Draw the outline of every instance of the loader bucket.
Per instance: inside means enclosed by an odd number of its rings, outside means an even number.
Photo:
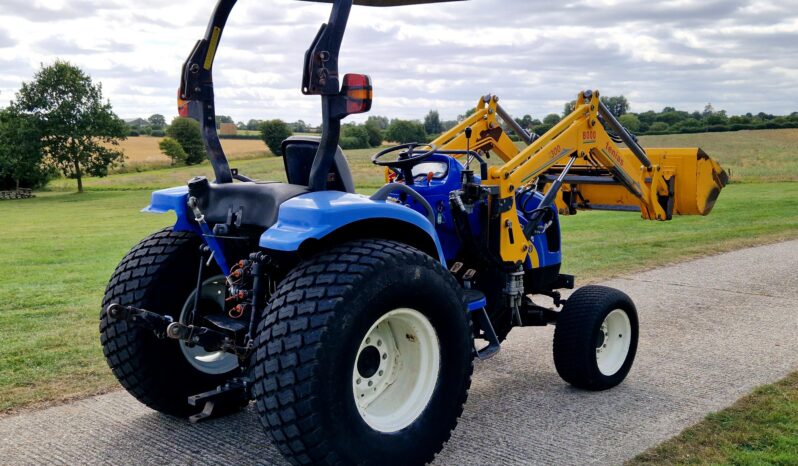
[[[645,148],[645,154],[653,165],[659,165],[666,177],[672,175],[673,215],[706,215],[710,213],[721,190],[728,183],[728,174],[700,148]],[[561,213],[573,213],[566,206],[571,205],[577,209],[629,211],[641,211],[641,201],[627,188],[607,173],[605,178],[585,176],[566,177],[566,183],[562,195],[558,197],[557,205]],[[579,175],[590,175],[595,173],[587,161],[581,160],[575,163],[572,173]],[[571,186],[577,186],[578,193],[574,196],[570,196]],[[630,156],[629,149],[624,148],[619,150]],[[668,199],[661,201],[669,204]]]
[[[655,148],[645,148],[646,153],[653,164],[661,166],[664,172],[671,170],[674,174],[674,215],[706,215],[710,213],[721,190],[728,182],[729,177],[717,162],[713,160],[700,148],[659,149]]]

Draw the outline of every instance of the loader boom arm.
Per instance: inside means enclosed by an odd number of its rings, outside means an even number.
[[[643,149],[601,102],[598,91],[584,91],[579,94],[574,110],[539,138],[534,138],[517,125],[498,104],[496,96],[486,96],[478,103],[474,114],[432,142],[443,150],[464,150],[468,144],[471,149],[484,152],[492,151],[504,161],[503,165],[490,167],[488,178],[481,184],[495,188],[501,206],[501,257],[508,262],[524,261],[528,255],[535,261],[531,243],[521,228],[515,204],[515,195],[520,187],[532,184],[546,193],[545,199],[555,202],[561,214],[571,214],[581,209],[640,211],[642,218],[652,220],[670,220],[674,214],[689,215],[705,215],[710,212],[720,191],[728,181],[728,176],[719,165],[699,149]],[[497,116],[527,144],[520,150],[504,131]],[[466,140],[465,131],[470,126],[473,140]]]

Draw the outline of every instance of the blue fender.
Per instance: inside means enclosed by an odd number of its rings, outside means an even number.
[[[150,213],[163,214],[171,211],[175,212],[177,219],[173,229],[176,231],[186,231],[202,234],[196,223],[192,214],[188,212],[188,186],[183,186],[154,191],[151,196],[151,204],[143,209],[142,212]]]
[[[298,196],[287,201],[280,206],[277,223],[262,234],[259,244],[262,248],[280,251],[296,251],[305,240],[312,239],[321,239],[340,228],[361,220],[378,219],[390,219],[406,222],[419,228],[430,236],[434,243],[441,263],[445,265],[445,260],[440,241],[434,227],[427,218],[418,212],[406,206],[391,202],[373,200],[363,195],[332,191],[319,191]]]

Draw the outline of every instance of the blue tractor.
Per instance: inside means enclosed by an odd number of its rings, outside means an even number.
[[[372,83],[367,75],[338,75],[338,54],[353,0],[333,0],[329,22],[322,26],[305,55],[302,93],[321,96],[323,125],[320,137],[291,137],[281,144],[288,183],[253,180],[230,168],[216,133],[212,66],[219,40],[235,0],[219,0],[207,30],[184,65],[179,93],[185,115],[199,120],[216,180],[196,176],[184,186],[154,192],[147,213],[176,213],[177,223],[144,239],[123,258],[106,288],[100,325],[102,348],[113,373],[134,397],[157,411],[194,420],[237,411],[253,401],[268,436],[292,464],[422,464],[431,461],[449,438],[466,403],[474,360],[493,356],[512,327],[558,323],[554,346],[558,372],[571,384],[596,391],[621,383],[632,365],[637,343],[637,316],[631,300],[619,290],[586,286],[564,301],[556,290],[573,287],[573,276],[560,274],[560,236],[557,206],[534,188],[518,188],[507,201],[494,188],[482,185],[488,170],[484,150],[446,150],[423,144],[404,144],[375,154],[374,164],[389,168],[393,180],[371,196],[357,194],[345,156],[338,144],[342,118],[371,109]],[[532,248],[526,261],[507,262],[500,253],[499,219],[512,208]],[[354,0],[355,4],[380,6],[436,2]],[[535,304],[533,294],[552,298],[554,307]]]

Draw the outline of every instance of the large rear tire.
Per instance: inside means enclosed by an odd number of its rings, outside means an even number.
[[[619,384],[625,379],[631,368],[636,354],[639,333],[637,311],[630,297],[619,290],[602,286],[590,285],[576,290],[567,300],[558,317],[554,334],[553,351],[555,366],[562,379],[576,387],[595,391],[609,389]]]
[[[297,266],[279,286],[261,320],[253,364],[253,393],[263,426],[285,457],[294,464],[423,464],[432,460],[449,438],[464,407],[473,369],[472,330],[459,285],[442,265],[425,254],[401,243],[379,240],[365,240],[337,246]]]
[[[111,369],[124,388],[141,402],[158,411],[174,416],[185,417],[197,413],[201,408],[188,405],[188,397],[214,388],[242,372],[234,355],[223,354],[203,354],[201,349],[183,347],[178,341],[158,339],[151,331],[122,322],[109,319],[104,309],[112,303],[141,308],[163,315],[168,315],[178,322],[186,308],[192,307],[198,269],[200,238],[190,233],[173,231],[167,228],[144,239],[127,254],[117,267],[107,287],[101,312],[100,335],[103,352]],[[208,295],[220,292],[218,284],[221,276],[216,272],[210,272],[205,279],[202,300],[211,304],[215,297]],[[241,403],[228,406],[217,406],[213,412],[220,414],[239,408]]]

